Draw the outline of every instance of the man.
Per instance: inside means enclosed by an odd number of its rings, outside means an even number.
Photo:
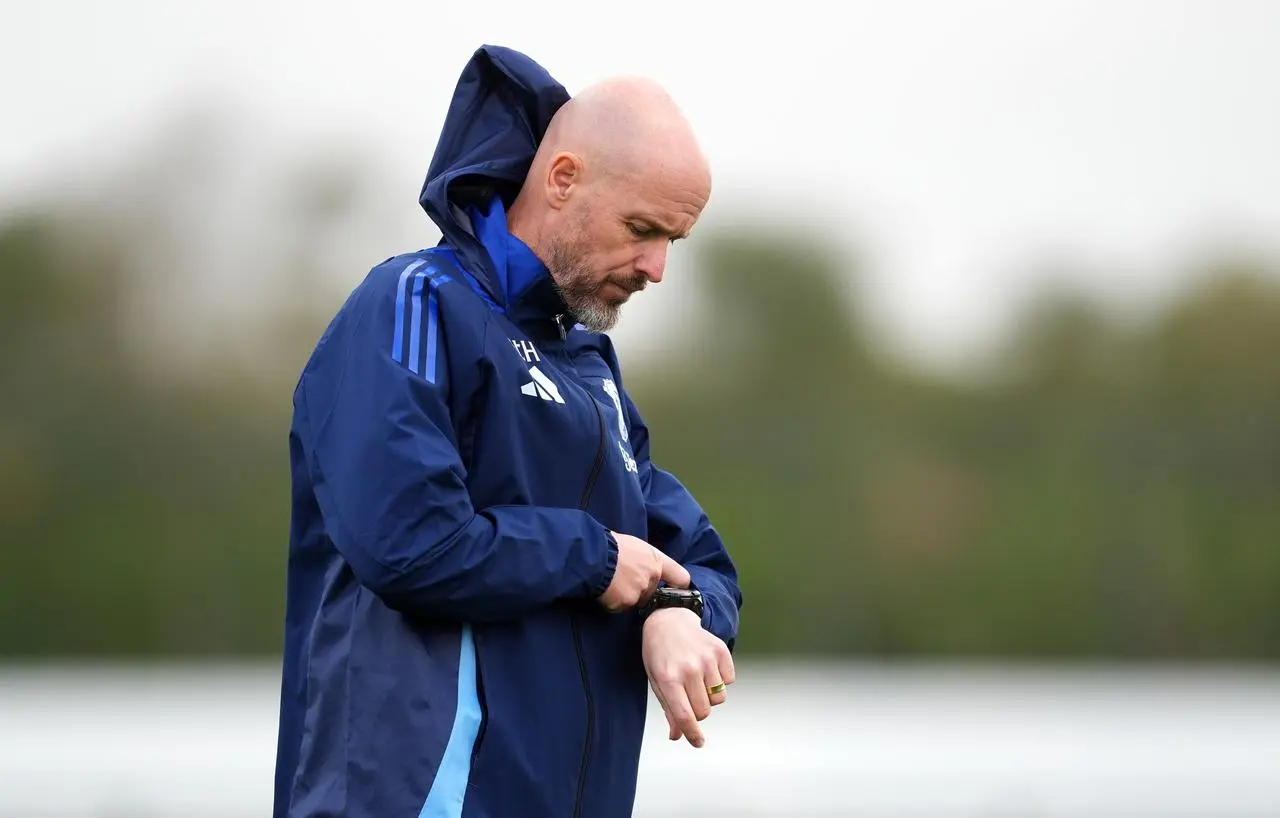
[[[607,332],[632,294],[662,280],[668,244],[690,233],[710,193],[709,172],[692,133],[671,100],[655,84],[633,79],[607,81],[573,98],[534,61],[506,48],[482,47],[462,73],[419,201],[444,234],[438,247],[380,263],[354,291],[322,336],[296,387],[291,442],[293,501],[275,815],[292,818],[620,818],[631,814],[649,688],[664,706],[671,739],[703,746],[702,722],[735,679],[731,653],[741,600],[735,567],[703,511],[679,482],[651,462],[648,431],[627,391]]]

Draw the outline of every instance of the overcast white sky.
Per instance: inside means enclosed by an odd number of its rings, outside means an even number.
[[[1030,286],[1039,259],[1064,250],[1105,274],[1081,273],[1090,287],[1134,301],[1167,292],[1176,280],[1169,264],[1209,245],[1235,243],[1280,254],[1280,2],[894,2],[749,4],[654,0],[633,6],[592,2],[345,2],[113,0],[43,0],[7,4],[0,25],[0,206],[64,189],[66,162],[108,161],[155,132],[180,101],[214,93],[254,118],[253,127],[287,148],[339,137],[398,173],[385,190],[416,226],[416,194],[458,73],[476,46],[487,41],[519,48],[541,62],[572,91],[610,73],[644,73],[666,82],[700,132],[716,173],[717,189],[705,218],[709,224],[748,208],[817,221],[868,253],[867,298],[902,350],[923,358],[946,361],[987,340]],[[630,310],[642,327],[673,302],[647,293]],[[374,251],[372,261],[410,247]]]

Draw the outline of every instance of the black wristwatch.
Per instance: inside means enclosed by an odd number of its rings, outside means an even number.
[[[639,611],[642,621],[655,611],[664,608],[683,608],[693,611],[701,619],[703,612],[703,600],[700,591],[693,589],[685,589],[670,587],[659,587],[650,599],[640,606]]]

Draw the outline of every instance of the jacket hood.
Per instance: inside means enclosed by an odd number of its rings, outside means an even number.
[[[520,52],[500,46],[485,45],[477,49],[461,73],[418,201],[442,233],[442,242],[452,247],[466,269],[472,272],[495,299],[504,299],[492,260],[476,236],[467,211],[468,206],[484,207],[496,194],[508,208],[522,186],[538,146],[554,114],[570,97],[566,89],[535,61]]]

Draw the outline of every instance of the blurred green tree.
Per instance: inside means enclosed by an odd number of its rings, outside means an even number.
[[[157,379],[127,353],[125,291],[128,280],[118,249],[53,216],[31,216],[0,228],[0,271],[5,290],[0,306],[4,343],[0,347],[0,541],[4,541],[0,589],[0,653],[13,655],[195,653],[272,650],[277,640],[269,621],[279,620],[280,538],[286,534],[280,510],[288,504],[279,461],[285,446],[254,419],[255,407],[236,403],[217,383],[200,386]]]

